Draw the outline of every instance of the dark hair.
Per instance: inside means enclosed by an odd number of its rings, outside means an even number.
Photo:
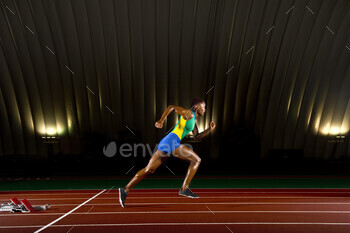
[[[192,98],[191,105],[191,109],[192,109],[194,105],[201,103],[202,103],[205,101],[200,98],[194,98],[193,100]]]

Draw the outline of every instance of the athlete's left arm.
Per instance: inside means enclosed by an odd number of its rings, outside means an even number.
[[[192,132],[193,132],[193,135],[195,140],[199,140],[206,136],[213,130],[214,130],[215,126],[215,123],[214,122],[210,122],[210,127],[207,129],[199,133],[198,131],[197,120],[195,122],[195,126]]]

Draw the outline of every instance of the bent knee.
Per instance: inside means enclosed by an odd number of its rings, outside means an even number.
[[[152,174],[155,172],[155,169],[151,168],[147,168],[146,166],[145,171],[145,172],[147,175]]]
[[[201,158],[197,157],[191,162],[199,165],[201,162]]]
[[[136,174],[135,176],[138,177],[142,178],[146,176],[154,173],[155,171],[155,169],[153,169],[145,167],[145,168],[141,170],[137,173]]]

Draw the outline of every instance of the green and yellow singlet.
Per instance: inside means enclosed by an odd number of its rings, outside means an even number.
[[[181,141],[189,132],[190,132],[194,129],[195,125],[195,121],[196,117],[195,112],[191,110],[193,112],[194,118],[193,116],[190,120],[186,120],[182,117],[184,116],[180,116],[180,118],[177,124],[173,130],[171,132],[177,135]]]

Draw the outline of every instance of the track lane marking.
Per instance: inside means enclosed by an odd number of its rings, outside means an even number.
[[[190,214],[201,213],[205,214],[209,212],[207,211],[141,211],[133,212],[135,211],[125,212],[113,212],[109,211],[111,212],[87,212],[89,213],[81,212],[71,213],[71,215],[83,215],[87,214],[100,215],[126,214],[150,214],[148,213],[157,214]],[[257,211],[253,210],[241,211],[216,211],[215,209],[215,213],[224,213],[222,214],[229,213],[287,213],[285,214],[294,213],[300,213],[311,214],[315,213],[328,214],[350,214],[350,211],[302,211],[304,210],[296,211],[282,211],[284,210],[278,211],[280,210],[272,211]],[[0,217],[18,217],[35,216],[39,217],[41,216],[45,216],[60,215],[65,213],[41,213],[39,214],[30,214],[18,215],[8,214],[0,215]]]
[[[90,227],[113,226],[129,226],[127,227],[134,226],[176,226],[197,225],[321,225],[344,226],[350,226],[350,222],[221,222],[205,223],[207,222],[199,223],[198,222],[192,223],[188,223],[184,222],[186,223],[136,223],[114,224],[79,224],[55,225],[51,226],[54,227]],[[0,229],[6,229],[27,228],[35,228],[42,227],[42,225],[34,225],[30,226],[0,226]]]
[[[139,202],[141,203],[136,202],[134,203],[128,203],[128,205],[134,205],[132,206],[143,205],[206,205],[204,204],[213,205],[305,205],[303,204],[312,205],[350,205],[350,202],[328,202],[330,203],[322,202],[221,202],[209,203],[197,202],[193,203],[189,202],[179,203],[180,202],[162,203],[154,203],[146,202],[148,203]],[[86,204],[86,206],[90,206],[94,205],[99,206],[104,206],[108,205],[113,206],[117,204],[115,203],[95,203],[93,204]],[[52,206],[74,206],[77,204],[75,203],[71,203],[67,204],[52,204]]]
[[[235,199],[233,198],[242,199],[275,199],[273,198],[280,199],[330,199],[349,199],[349,197],[317,197],[313,196],[307,197],[287,197],[283,196],[279,197],[280,196],[272,197],[262,197],[258,196],[258,197],[253,196],[249,197],[245,196],[245,197],[240,196],[234,197],[236,196],[222,196],[214,197],[208,196],[210,197],[201,196],[201,199],[207,199],[205,198],[212,199]],[[28,198],[26,199],[30,201],[34,201],[41,200],[39,201],[52,200],[74,200],[87,199],[85,198],[37,198],[39,199],[33,198]],[[174,199],[183,198],[178,196],[168,197],[163,197],[165,196],[160,197],[156,197],[152,196],[153,197],[128,197],[128,199]],[[115,197],[103,197],[99,198],[94,199],[96,200],[113,200],[117,198]],[[4,202],[8,201],[8,199],[0,199],[0,202]]]
[[[101,194],[107,190],[105,189],[103,190],[97,194],[81,204],[65,214],[53,221],[46,225],[42,227],[38,230],[33,233],[38,233],[49,227],[55,223],[59,221],[73,212],[81,207]]]

